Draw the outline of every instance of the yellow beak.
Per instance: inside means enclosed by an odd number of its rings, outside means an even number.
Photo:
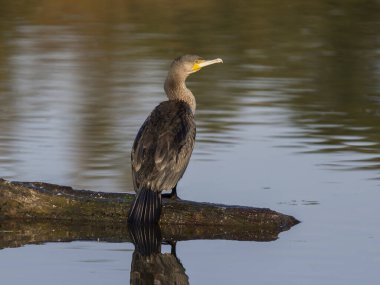
[[[195,62],[192,68],[194,72],[198,71],[202,68],[206,66],[208,66],[217,63],[223,63],[223,60],[219,58],[211,60],[202,60]]]

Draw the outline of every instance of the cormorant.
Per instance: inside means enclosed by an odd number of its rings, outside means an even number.
[[[161,210],[161,192],[165,190],[172,190],[172,195],[176,197],[176,185],[183,175],[189,162],[194,145],[196,130],[194,115],[196,107],[196,101],[191,91],[186,87],[185,80],[190,74],[198,71],[202,68],[209,65],[224,62],[220,59],[205,60],[195,55],[184,55],[174,60],[171,65],[164,86],[165,91],[169,100],[160,103],[150,114],[141,127],[135,139],[131,154],[132,174],[136,196],[129,212],[128,222],[132,224],[153,224],[159,221]]]

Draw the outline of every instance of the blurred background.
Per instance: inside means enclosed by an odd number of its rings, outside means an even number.
[[[189,167],[178,188],[180,197],[191,200],[266,207],[293,215],[304,223],[283,234],[278,241],[269,243],[185,242],[179,256],[193,284],[210,284],[209,280],[216,280],[215,284],[228,284],[232,282],[274,284],[286,280],[295,284],[375,284],[379,279],[374,266],[380,262],[378,208],[380,193],[380,0],[317,1],[211,0],[181,2],[168,0],[110,1],[90,0],[8,1],[0,0],[0,177],[11,180],[52,182],[81,189],[118,192],[133,191],[130,170],[130,149],[138,129],[155,105],[166,99],[163,86],[169,65],[175,57],[185,54],[196,54],[209,59],[219,57],[224,60],[224,65],[215,65],[189,77],[188,86],[197,98],[197,142]],[[0,252],[0,263],[6,273],[0,280],[12,281],[12,254],[21,254],[22,249]],[[84,268],[80,281],[90,280]],[[50,246],[39,246],[47,252],[55,252]],[[125,283],[125,279],[114,277],[116,282]],[[64,265],[74,266],[69,257]],[[26,270],[36,269],[31,265],[25,265]],[[96,278],[90,283],[101,284]],[[44,264],[56,264],[47,260]],[[202,272],[203,265],[209,269]]]

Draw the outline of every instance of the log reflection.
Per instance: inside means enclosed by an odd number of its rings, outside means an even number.
[[[65,221],[54,220],[2,219],[0,218],[0,248],[20,247],[29,244],[39,244],[49,242],[67,242],[83,240],[90,241],[121,242],[130,242],[131,239],[127,225],[118,223],[100,223]],[[160,228],[163,240],[168,241],[203,240],[226,240],[249,241],[272,241],[277,239],[281,231],[277,229],[267,229],[253,226],[253,227],[202,226],[184,225],[162,225]]]
[[[134,285],[149,284],[189,284],[189,279],[185,272],[185,269],[176,255],[175,250],[175,242],[171,242],[172,249],[170,253],[161,253],[162,237],[160,228],[157,224],[152,226],[140,227],[130,227],[129,230],[130,236],[135,248],[132,258],[130,283]]]

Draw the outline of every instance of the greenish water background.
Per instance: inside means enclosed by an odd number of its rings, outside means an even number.
[[[197,97],[197,144],[189,167],[179,186],[179,195],[184,199],[265,207],[293,215],[303,223],[283,234],[274,242],[191,241],[178,243],[178,255],[192,284],[260,283],[265,284],[377,284],[380,280],[376,271],[380,261],[378,207],[380,193],[380,1],[218,1],[210,0],[179,3],[172,1],[0,1],[0,177],[14,180],[50,182],[99,191],[132,191],[130,172],[129,151],[138,128],[155,105],[165,99],[162,87],[170,61],[181,54],[194,53],[207,58],[222,57],[225,63],[205,69],[189,78],[188,85]],[[56,283],[102,284],[112,278],[112,283],[128,283],[132,244],[76,243],[70,244],[48,244],[0,251],[0,281],[9,284],[21,284],[20,269],[14,266],[21,263],[30,284],[46,284],[53,276]],[[80,262],[87,253],[94,262]],[[77,272],[71,275],[62,272],[61,267]],[[35,274],[42,266],[48,275]],[[114,254],[113,247],[123,249]]]

